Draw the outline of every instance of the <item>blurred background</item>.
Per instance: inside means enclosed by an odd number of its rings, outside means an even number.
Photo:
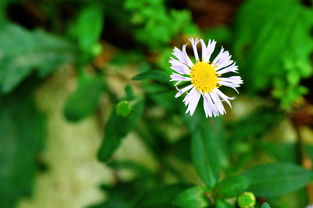
[[[311,0],[72,0],[0,0],[0,208],[126,208],[183,207],[172,203],[174,197],[189,185],[203,185],[202,177],[194,158],[198,148],[192,148],[191,140],[200,131],[211,139],[207,151],[208,156],[218,163],[211,166],[219,180],[244,171],[256,165],[273,162],[293,164],[310,170],[313,157],[313,67],[313,9]],[[214,39],[231,53],[239,68],[244,83],[239,95],[225,89],[228,96],[238,96],[225,116],[215,119],[205,119],[201,104],[193,117],[187,116],[181,98],[174,99],[176,89],[168,82],[171,71],[168,61],[174,46],[180,48],[191,37],[197,37],[205,40]],[[311,179],[304,182],[301,173],[299,178],[288,177],[285,185],[275,187],[276,178],[265,190],[249,188],[256,196],[258,202],[268,201],[272,207],[294,208],[304,207],[313,202],[313,189],[309,183]],[[213,198],[211,207],[239,207],[235,199],[225,199]],[[274,176],[288,174],[288,169],[279,169]],[[205,204],[188,208],[200,208],[210,206]],[[300,182],[299,186],[290,188],[292,184]]]

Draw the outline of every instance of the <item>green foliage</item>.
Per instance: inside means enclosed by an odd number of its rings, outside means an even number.
[[[190,13],[187,11],[182,10],[182,11],[175,10],[167,11],[167,10],[164,4],[164,0],[156,0],[152,1],[148,0],[126,0],[124,5],[125,9],[132,12],[132,16],[130,21],[132,24],[140,26],[134,30],[134,37],[140,42],[144,43],[152,49],[158,49],[167,44],[172,39],[180,33],[187,33],[195,35],[199,33],[197,27],[191,23],[191,18]]]
[[[143,112],[144,103],[141,99],[132,106],[132,110],[129,114],[128,116],[121,116],[117,114],[114,109],[106,125],[104,138],[99,150],[98,155],[99,160],[104,162],[108,162],[114,152],[118,147],[121,142],[122,139],[134,128],[138,120],[142,114]]]
[[[158,207],[170,208],[172,207],[171,203],[180,192],[188,186],[181,184],[172,184],[170,185],[163,186],[161,187],[153,188],[145,193],[134,203],[133,208],[160,208]]]
[[[94,77],[86,75],[81,75],[78,81],[78,86],[74,92],[69,96],[65,104],[64,109],[64,114],[66,118],[70,121],[75,122],[79,121],[92,114],[95,112],[99,104],[100,95],[104,88],[102,81],[99,77],[95,76]]]
[[[222,136],[221,132],[222,128],[222,124],[220,120],[210,120],[210,122],[203,122],[199,123],[195,122],[196,120],[191,119],[190,125],[196,125],[192,131],[191,151],[192,157],[193,162],[198,173],[204,182],[208,187],[213,188],[217,182],[219,178],[220,172],[222,167],[225,163],[224,158],[222,147],[218,140],[222,140]],[[193,126],[190,127],[193,128]]]
[[[251,183],[248,189],[259,196],[266,197],[274,197],[283,195],[292,192],[301,188],[312,181],[312,174],[310,171],[296,165],[284,163],[277,163],[273,164],[269,164],[255,167],[244,172],[243,174],[251,179]]]
[[[216,202],[216,208],[232,208],[233,206],[227,202],[220,199],[217,199]]]
[[[108,199],[101,203],[96,205],[90,206],[87,208],[117,208],[115,207],[122,208],[132,208],[131,201],[133,201],[134,197],[133,195],[128,193],[135,193],[140,192],[140,186],[136,183],[140,183],[142,181],[133,181],[131,182],[123,182],[119,183],[114,186],[102,186],[102,190],[107,192],[109,193],[108,198]]]
[[[177,195],[177,196],[173,202],[173,204],[181,208],[203,208],[208,206],[209,205],[208,198],[206,198],[205,193],[207,191],[204,187],[196,186],[197,187],[190,188],[185,190]]]
[[[218,184],[217,185],[215,190],[216,194],[217,195],[222,198],[231,198],[239,195],[243,192],[246,191],[250,184],[250,180],[248,177],[241,175],[237,175],[239,176],[235,176],[229,177],[222,181]]]
[[[53,71],[62,64],[67,63],[71,63],[75,60],[74,47],[66,41],[48,34],[40,30],[32,31],[28,31],[17,25],[11,24],[6,24],[1,26],[0,33],[0,53],[2,54],[0,57],[0,91],[3,93],[7,93],[11,91],[22,81],[35,70],[41,77],[49,75]]]
[[[102,31],[103,25],[104,15],[103,17],[103,12],[99,6],[97,5],[93,5],[83,9],[79,14],[76,21],[73,25],[70,31],[72,37],[74,37],[78,42],[80,49],[87,55],[91,54],[92,55],[97,55],[97,53],[95,53],[94,48],[100,37]]]
[[[45,132],[45,118],[43,114],[39,112],[34,103],[31,93],[19,90],[20,91],[13,95],[1,96],[0,99],[0,170],[0,207],[6,208],[13,207],[17,204],[18,200],[24,197],[30,197],[32,193],[32,189],[36,174],[38,160],[43,147]]]
[[[247,89],[252,92],[268,89],[269,87],[274,88],[273,95],[280,100],[283,107],[289,108],[291,104],[307,91],[300,84],[301,79],[305,78],[312,74],[312,64],[310,59],[310,55],[313,50],[313,41],[310,34],[313,23],[313,14],[311,9],[307,8],[300,4],[300,1],[294,0],[280,0],[276,1],[266,0],[248,0],[243,6],[237,14],[234,47],[234,54],[242,69]],[[301,18],[301,23],[298,22]]]

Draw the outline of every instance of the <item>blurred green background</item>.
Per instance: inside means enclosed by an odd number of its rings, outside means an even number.
[[[313,203],[312,171],[313,147],[313,67],[313,1],[308,0],[75,0],[0,0],[0,208],[157,208],[177,207],[186,208],[269,207],[261,203],[267,201],[272,208],[301,208]],[[194,117],[187,116],[181,99],[174,99],[176,89],[169,81],[170,68],[168,61],[174,46],[180,48],[191,37],[215,40],[229,50],[237,64],[244,83],[237,98],[225,116],[214,119],[205,119],[200,105]],[[238,201],[245,191],[252,192],[257,202],[246,206]]]

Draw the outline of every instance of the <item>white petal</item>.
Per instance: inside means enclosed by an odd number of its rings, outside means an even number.
[[[209,95],[213,101],[217,108],[220,114],[221,115],[222,115],[226,112],[225,111],[224,107],[221,101],[215,92],[213,91],[214,92],[210,92]]]
[[[243,82],[240,76],[233,76],[229,77],[220,77],[219,80],[225,82],[231,83],[239,87]]]
[[[208,117],[212,117],[213,115],[213,113],[209,103],[208,99],[204,94],[203,97],[203,107],[205,112],[206,118]]]
[[[207,62],[209,61],[212,54],[215,48],[216,42],[217,41],[211,40],[213,41],[209,40],[207,46],[205,44],[203,40],[200,40],[202,48],[202,60],[203,62]]]
[[[235,61],[231,60],[231,57],[228,52],[225,52],[222,57],[218,60],[216,70],[217,70],[221,69],[230,65]]]
[[[202,39],[200,40],[202,52],[202,60],[203,62],[206,56],[207,52],[207,50],[208,50],[204,41]]]
[[[190,68],[194,65],[193,64],[186,51],[186,48],[187,44],[184,44],[182,50],[184,54],[184,57],[186,61],[186,63]]]
[[[228,66],[234,62],[231,59],[231,57],[228,51],[224,51],[224,48],[222,47],[219,53],[213,61],[212,64],[213,66],[217,66],[216,69],[217,70],[222,68]]]
[[[220,74],[229,73],[227,72],[232,72],[237,73],[238,69],[238,67],[237,67],[235,62],[229,66],[225,67],[226,68],[221,68],[217,69],[217,73]]]
[[[210,96],[209,97],[209,93],[206,93],[205,95],[204,93],[205,103],[207,106],[208,104],[207,109],[210,109],[213,116],[216,117],[214,116],[219,116],[220,114],[218,110],[216,105],[213,102]]]
[[[190,71],[188,67],[186,66],[187,67],[177,65],[173,66],[175,65],[171,66],[171,70],[172,69],[176,72],[180,74],[190,75]]]
[[[195,39],[191,38],[189,39],[192,45],[193,50],[195,58],[197,62],[199,61],[199,57],[197,49],[197,45],[199,41],[199,39],[197,38]]]
[[[190,74],[190,70],[188,66],[181,62],[175,59],[171,58],[169,62],[171,64],[171,68],[175,71],[181,74],[185,74],[189,75]]]
[[[176,73],[172,73],[170,77],[171,77],[170,81],[190,81],[191,79],[192,78],[186,77]]]
[[[192,98],[192,96],[195,92],[196,90],[197,92],[196,88],[193,87],[191,91],[187,94],[183,100],[184,104],[187,105],[188,105]]]
[[[186,111],[186,113],[188,113],[188,111],[191,116],[193,115],[198,104],[199,100],[201,96],[201,93],[196,90],[195,91],[194,90],[192,94],[192,98],[193,99],[189,100],[188,107]]]
[[[215,89],[216,93],[222,100],[223,101],[225,101],[231,108],[231,102],[230,104],[229,100],[233,100],[236,98],[234,97],[229,97],[227,96],[222,92],[218,89]]]
[[[187,86],[182,89],[181,90],[177,88],[178,92],[176,93],[175,98],[179,97],[180,96],[192,88],[194,86],[191,84]]]
[[[221,81],[219,81],[218,84],[229,87],[233,89],[239,94],[239,92],[236,88],[240,87],[237,85],[232,84],[232,83]]]
[[[185,64],[186,64],[186,61],[184,57],[184,53],[179,49],[178,49],[176,46],[173,50],[172,54],[181,62]]]

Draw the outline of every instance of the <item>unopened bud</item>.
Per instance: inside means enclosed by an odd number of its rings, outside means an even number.
[[[245,192],[241,194],[238,198],[238,204],[240,208],[252,208],[254,207],[256,203],[256,199],[254,194],[251,192]]]

